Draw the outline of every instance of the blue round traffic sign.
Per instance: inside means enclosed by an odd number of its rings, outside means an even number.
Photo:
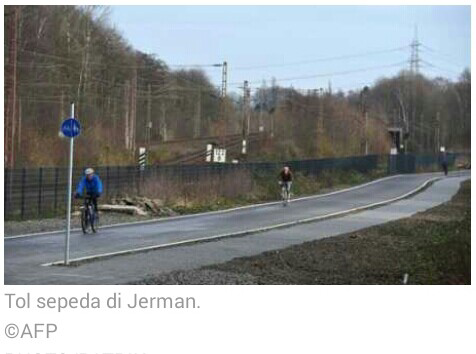
[[[69,118],[65,120],[64,120],[61,126],[61,130],[63,134],[67,137],[73,138],[80,134],[80,126],[79,121],[73,118]]]

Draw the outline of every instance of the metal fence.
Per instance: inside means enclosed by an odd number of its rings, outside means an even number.
[[[255,174],[277,174],[284,164],[289,165],[293,171],[308,175],[317,175],[323,171],[342,170],[347,171],[351,170],[366,173],[377,168],[381,164],[388,165],[387,173],[411,173],[416,171],[419,166],[426,166],[436,162],[438,157],[431,157],[408,155],[398,156],[396,160],[386,156],[369,155],[365,156],[308,160],[288,161],[279,163],[271,162],[265,162],[230,164],[172,165],[153,165],[141,170],[136,166],[103,166],[94,168],[102,179],[104,187],[103,195],[107,199],[116,195],[125,194],[142,195],[145,180],[158,179],[170,180],[180,184],[192,183],[203,178],[221,177],[228,174],[243,171]],[[56,167],[56,168],[14,169],[5,169],[4,219],[20,219],[58,215],[64,215],[67,197],[67,167]],[[73,182],[76,186],[83,173],[84,168],[76,168],[73,172]],[[450,156],[449,160],[450,164],[454,163],[454,156]]]
[[[397,155],[388,155],[388,174],[403,173],[413,173],[423,171],[436,170],[440,168],[441,162],[441,155],[425,155],[403,154]],[[450,167],[454,166],[457,158],[466,156],[468,154],[451,153],[447,153],[447,162]]]

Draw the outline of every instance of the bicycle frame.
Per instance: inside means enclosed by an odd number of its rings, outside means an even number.
[[[93,198],[89,196],[84,198],[84,202],[81,208],[81,224],[83,233],[87,233],[90,227],[95,234],[97,228],[97,213],[94,207]]]
[[[289,183],[285,182],[281,182],[281,192],[283,203],[286,204],[288,203],[290,196],[290,187]]]

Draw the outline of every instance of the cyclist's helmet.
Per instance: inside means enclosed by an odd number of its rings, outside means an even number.
[[[92,168],[87,168],[87,170],[86,168],[84,172],[85,174],[86,175],[92,175],[94,173],[94,169]]]

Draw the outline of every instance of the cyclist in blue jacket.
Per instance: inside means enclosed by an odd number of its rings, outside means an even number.
[[[95,174],[93,168],[87,168],[84,173],[86,174],[81,178],[78,184],[76,191],[74,194],[75,198],[79,198],[83,195],[83,191],[86,190],[86,194],[90,197],[93,203],[96,212],[98,211],[97,204],[97,198],[102,194],[103,190],[102,183],[98,175]]]

